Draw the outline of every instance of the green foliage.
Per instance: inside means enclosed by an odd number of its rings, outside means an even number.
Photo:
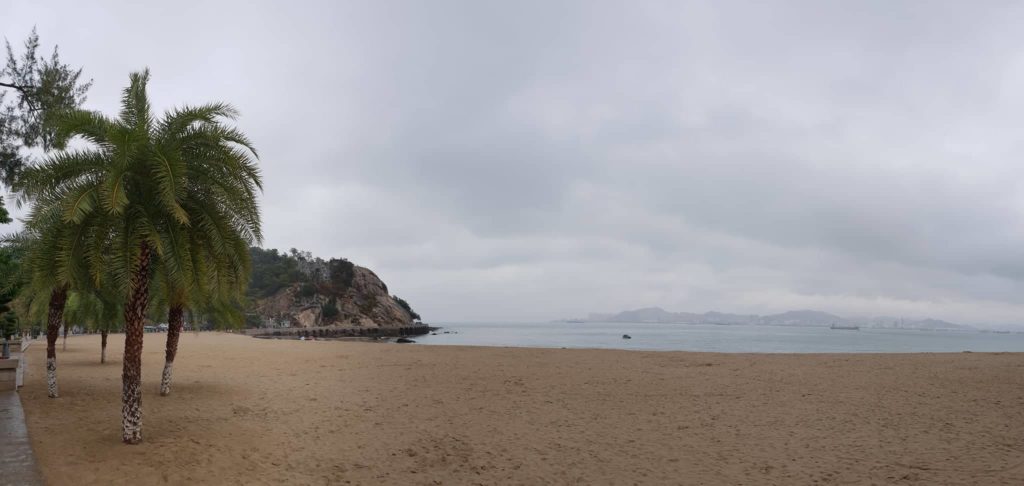
[[[12,312],[8,312],[0,315],[0,341],[4,338],[11,338],[19,333],[19,323],[16,315]]]
[[[302,284],[298,293],[299,297],[304,298],[310,298],[316,295],[317,291],[316,286],[311,283],[306,282]]]
[[[408,302],[401,298],[396,295],[391,295],[394,302],[407,311],[414,320],[421,320],[421,316],[413,310]]]
[[[249,321],[248,315],[244,312],[248,305],[244,300],[207,299],[205,300],[195,300],[189,303],[190,312],[188,321],[203,329],[238,329],[246,326]]]
[[[293,258],[299,261],[315,261],[315,259],[309,251],[302,251],[292,247],[289,251],[289,255]]]
[[[323,319],[328,320],[335,318],[339,315],[339,311],[333,298],[326,303],[322,307],[322,315]]]
[[[14,239],[30,249],[26,258],[31,287],[28,293],[32,302],[42,302],[51,289],[63,286],[87,294],[103,289],[124,297],[143,247],[153,249],[150,311],[177,306],[241,322],[242,297],[249,281],[249,247],[261,240],[260,217],[255,195],[262,187],[252,145],[242,132],[224,124],[238,115],[230,105],[219,103],[173,109],[156,119],[151,112],[147,91],[149,71],[131,74],[129,86],[123,91],[121,112],[116,120],[94,112],[73,109],[61,115],[54,142],[58,147],[74,137],[85,141],[84,148],[53,152],[43,162],[23,169],[13,187],[20,203],[32,203],[23,233]]]
[[[14,300],[20,287],[20,283],[17,278],[19,271],[19,263],[18,256],[14,248],[4,244],[0,249],[0,338],[16,333],[19,326],[19,320],[14,308]]]
[[[355,265],[344,259],[332,259],[328,261],[313,257],[310,252],[291,249],[286,253],[273,249],[265,249],[254,247],[250,249],[252,271],[247,294],[254,299],[265,298],[273,295],[282,289],[298,283],[303,283],[298,295],[304,298],[311,297],[317,293],[342,293],[351,286],[355,272]],[[310,269],[320,268],[325,265],[328,271],[326,276]],[[310,274],[305,273],[299,268],[305,264]]]
[[[252,264],[252,270],[247,293],[250,297],[256,299],[268,297],[276,293],[282,289],[298,282],[307,282],[308,280],[298,268],[297,261],[295,257],[280,253],[275,249],[269,249],[265,250],[258,247],[249,248]]]
[[[110,291],[113,289],[92,289],[88,290],[74,290],[70,292],[65,307],[65,322],[75,325],[79,325],[94,331],[115,331],[123,328],[123,302],[119,295]]]
[[[245,318],[244,323],[246,328],[258,328],[263,326],[263,321],[261,317],[256,313],[252,312],[245,313]]]
[[[253,267],[247,295],[252,299],[260,299],[270,297],[282,289],[297,284],[301,284],[296,295],[301,298],[310,298],[318,294],[329,299],[322,307],[322,317],[327,320],[333,319],[340,314],[335,297],[342,294],[352,287],[355,274],[355,264],[345,259],[332,259],[328,261],[314,257],[310,253],[292,248],[286,253],[273,249],[263,249],[254,247],[250,249]],[[363,299],[355,302],[361,312],[369,315],[378,304],[375,299]],[[392,295],[393,300],[410,314],[412,318],[417,320],[422,319],[404,299]],[[257,319],[250,319],[250,325],[262,325]],[[326,275],[321,274],[326,267]]]
[[[75,69],[61,62],[57,47],[47,59],[39,53],[40,44],[37,32],[33,29],[23,46],[24,50],[20,55],[6,42],[6,62],[0,69],[0,184],[12,184],[22,168],[31,158],[29,149],[40,148],[47,150],[59,146],[57,138],[57,121],[68,112],[78,108],[85,100],[91,81],[81,79],[81,69]],[[24,274],[19,265],[16,272],[6,268],[1,275],[6,282],[4,301],[9,299],[13,293],[24,289]],[[11,222],[9,215],[0,198],[0,224]],[[13,312],[0,313],[0,317],[10,326]],[[18,299],[21,304],[31,303],[33,298]],[[27,311],[27,305],[19,305],[14,306]],[[11,286],[12,279],[17,281],[17,285]],[[8,302],[5,307],[11,307],[12,303]]]
[[[11,184],[21,167],[25,165],[27,156],[25,149],[40,147],[47,151],[57,145],[57,121],[67,112],[81,106],[92,83],[81,79],[82,68],[75,69],[61,62],[56,46],[48,59],[40,56],[38,52],[40,45],[38,34],[34,28],[24,44],[24,51],[19,57],[8,41],[6,45],[7,55],[6,63],[0,70],[0,183]]]
[[[342,292],[346,290],[351,286],[354,276],[354,264],[345,259],[332,259],[328,262],[329,276],[329,282],[335,291]]]

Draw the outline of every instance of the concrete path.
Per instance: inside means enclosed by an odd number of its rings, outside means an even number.
[[[43,481],[32,450],[28,435],[21,403],[17,392],[11,391],[2,391],[0,395],[0,486],[31,486],[42,485]]]

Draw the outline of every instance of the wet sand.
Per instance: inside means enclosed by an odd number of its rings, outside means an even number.
[[[99,365],[99,336],[72,336],[58,358],[61,398],[46,398],[43,342],[28,349],[29,368],[22,394],[31,440],[49,484],[890,484],[1024,484],[1024,354],[812,355],[769,355],[428,346],[345,342],[262,340],[236,335],[205,333],[182,335],[171,397],[157,396],[165,335],[147,334],[144,354],[143,445],[120,444],[120,386],[122,335],[111,336],[107,364]]]

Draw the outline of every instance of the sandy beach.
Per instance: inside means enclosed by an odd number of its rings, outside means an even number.
[[[21,393],[33,445],[49,484],[891,484],[1024,484],[1024,354],[812,355],[766,355],[430,346],[340,342],[269,341],[228,334],[183,334],[171,397],[156,394],[163,360],[163,334],[147,334],[144,355],[144,444],[132,447],[120,444],[121,335],[111,336],[107,364],[99,365],[99,336],[74,336],[58,355],[61,398],[47,399],[44,374],[44,343],[38,342],[28,350],[29,372]]]

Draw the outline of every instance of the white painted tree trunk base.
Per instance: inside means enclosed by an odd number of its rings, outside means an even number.
[[[102,346],[101,351],[101,364],[104,363],[105,363],[106,352],[106,348]]]
[[[58,390],[56,372],[56,358],[47,358],[46,366],[47,376],[48,397],[53,398],[58,398]]]
[[[139,386],[134,384],[123,389],[122,425],[123,429],[123,442],[130,444],[136,444],[140,443],[142,439],[141,428],[141,391]]]
[[[162,378],[160,388],[160,396],[167,396],[170,392],[171,377],[172,375],[173,362],[167,361],[163,369]]]

